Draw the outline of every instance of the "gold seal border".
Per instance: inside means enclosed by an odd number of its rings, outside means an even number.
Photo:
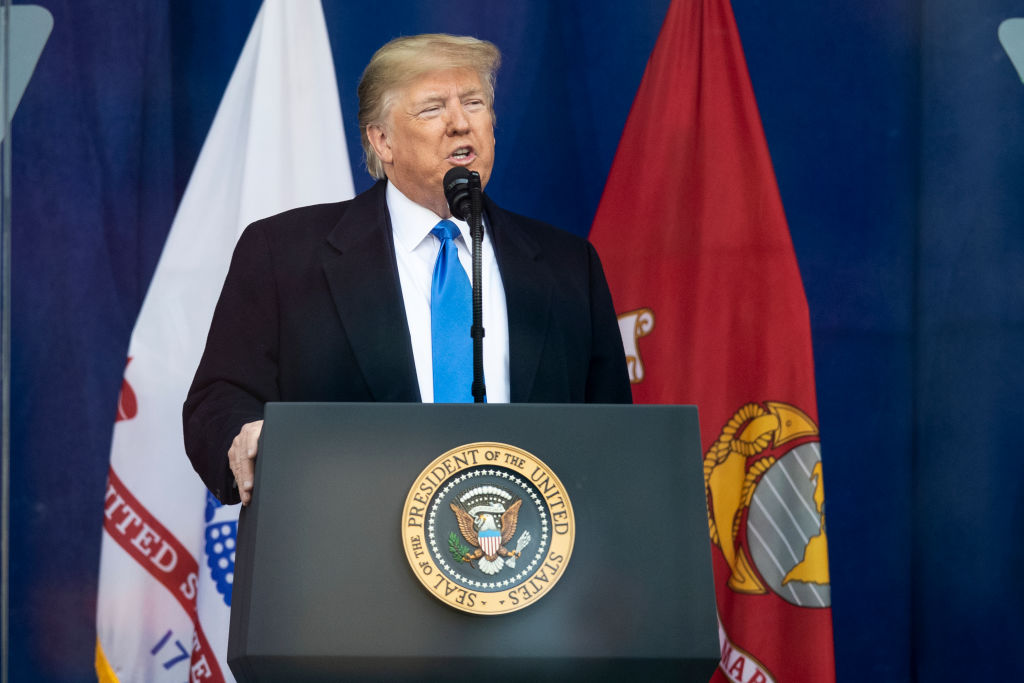
[[[575,538],[575,521],[571,502],[564,486],[552,470],[536,456],[518,447],[498,442],[474,442],[450,449],[430,463],[416,478],[405,501],[401,522],[403,545],[409,565],[416,577],[432,596],[455,609],[474,614],[489,615],[510,613],[534,604],[558,582],[570,560]],[[543,498],[550,513],[550,544],[544,560],[529,577],[514,588],[498,592],[473,591],[449,580],[429,552],[426,530],[429,503],[439,489],[460,472],[479,466],[490,466],[517,473],[529,482]]]

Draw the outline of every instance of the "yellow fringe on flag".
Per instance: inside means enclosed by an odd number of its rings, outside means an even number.
[[[98,679],[98,683],[120,683],[108,661],[103,651],[102,647],[97,637],[95,653],[95,668]]]

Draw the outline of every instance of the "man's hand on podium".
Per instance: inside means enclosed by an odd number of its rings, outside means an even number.
[[[244,425],[237,436],[233,439],[232,444],[228,452],[229,465],[238,487],[242,505],[246,505],[251,501],[254,482],[254,463],[257,453],[258,440],[263,426],[263,420],[258,420]]]

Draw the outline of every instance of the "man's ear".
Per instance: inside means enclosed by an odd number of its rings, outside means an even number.
[[[393,154],[390,139],[384,126],[377,124],[367,125],[367,137],[373,149],[382,163],[389,164],[393,162]]]

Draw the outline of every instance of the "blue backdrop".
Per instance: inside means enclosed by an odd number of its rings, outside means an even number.
[[[997,40],[998,23],[1024,11],[1012,0],[873,0],[788,3],[734,0],[734,7],[810,304],[826,472],[837,668],[840,682],[1011,680],[1024,674],[1014,648],[1024,634],[1023,597],[1015,571],[1024,564],[1022,466],[1017,437],[1024,412],[1024,86]],[[12,451],[11,681],[92,681],[95,597],[103,495],[114,413],[131,329],[185,184],[259,4],[257,0],[152,2],[148,0],[35,0],[52,11],[56,27],[14,120]],[[619,0],[447,3],[324,0],[358,190],[371,184],[358,159],[355,86],[369,55],[391,36],[428,31],[471,33],[496,42],[505,54],[498,82],[498,159],[489,192],[505,205],[586,235],[635,92],[669,0]]]

